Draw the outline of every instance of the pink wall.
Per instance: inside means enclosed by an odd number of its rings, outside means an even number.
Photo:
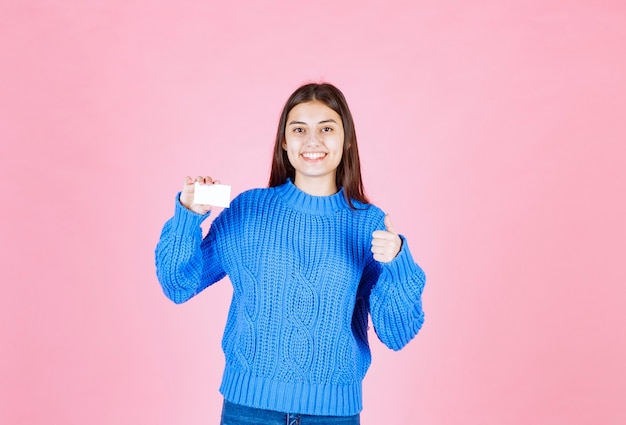
[[[374,363],[366,380],[363,424],[622,424],[626,422],[626,325],[625,218],[626,7],[622,1],[324,1],[304,7],[293,1],[213,2],[195,0],[163,1],[40,1],[0,1],[0,187],[2,192],[0,276],[0,424],[217,424],[221,400],[217,390],[224,361],[219,346],[230,294],[227,280],[181,307],[170,303],[162,294],[154,274],[153,251],[162,224],[173,212],[173,198],[186,174],[209,174],[231,184],[236,193],[266,184],[273,136],[280,108],[291,90],[307,80],[327,79],[343,89],[355,114],[369,196],[391,215],[396,228],[406,235],[429,279],[425,295],[427,321],[421,334],[403,351],[393,354],[374,341]]]

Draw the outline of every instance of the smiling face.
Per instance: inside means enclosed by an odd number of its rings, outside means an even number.
[[[336,171],[342,159],[344,143],[344,131],[341,117],[335,111],[319,101],[310,101],[299,104],[292,108],[287,117],[283,147],[287,154],[289,161],[295,170],[295,185],[306,192],[315,195],[322,196],[334,194],[338,189],[336,185]]]

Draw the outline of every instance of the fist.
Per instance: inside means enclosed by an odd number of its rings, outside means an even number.
[[[386,216],[384,222],[386,230],[378,230],[373,232],[372,237],[372,244],[371,249],[374,259],[377,261],[385,263],[391,262],[397,255],[401,249],[402,243],[401,239],[393,227],[388,216]]]
[[[180,197],[180,203],[188,209],[197,213],[203,215],[211,210],[211,205],[199,204],[194,204],[194,197],[195,181],[202,185],[218,184],[220,182],[216,180],[215,181],[209,176],[204,177],[198,176],[195,180],[188,176],[187,175]]]

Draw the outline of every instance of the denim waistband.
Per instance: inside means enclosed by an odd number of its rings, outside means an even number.
[[[308,415],[293,413],[286,413],[249,407],[232,403],[224,399],[220,425],[326,425],[360,425],[360,418],[359,414],[351,416],[322,416]]]

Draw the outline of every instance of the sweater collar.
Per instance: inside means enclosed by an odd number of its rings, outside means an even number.
[[[349,209],[349,205],[345,199],[343,188],[333,195],[327,196],[316,196],[308,194],[300,189],[288,178],[287,182],[274,188],[276,192],[283,201],[294,209],[305,213],[322,215],[335,213],[342,210]]]

